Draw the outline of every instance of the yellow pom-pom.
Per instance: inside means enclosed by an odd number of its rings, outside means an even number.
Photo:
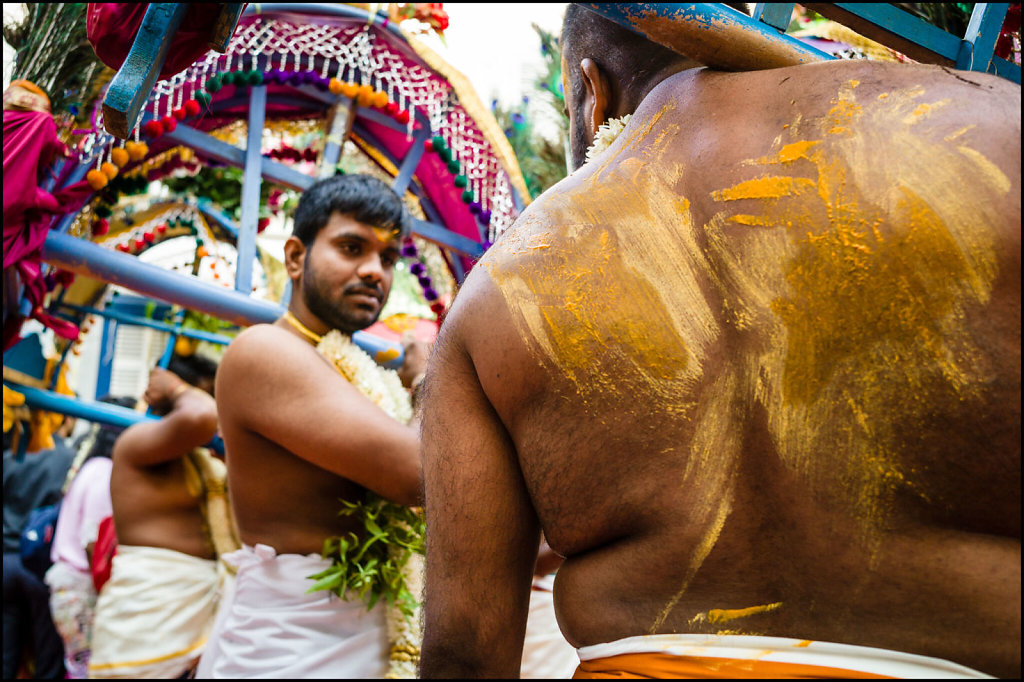
[[[373,94],[373,100],[372,105],[378,108],[383,108],[388,104],[389,100],[387,93],[382,91],[379,91]]]
[[[371,106],[373,102],[374,91],[371,85],[360,85],[357,97],[357,103],[361,106]]]
[[[328,86],[331,93],[337,95],[342,94],[343,90],[343,85],[341,81],[336,78],[331,78]]]
[[[116,148],[111,151],[111,158],[113,162],[118,168],[122,168],[129,162],[130,158],[128,151],[124,148]]]
[[[86,174],[86,178],[89,185],[93,190],[97,191],[104,188],[107,184],[109,180],[106,174],[100,170],[92,169]]]
[[[342,84],[341,89],[341,94],[349,98],[354,98],[358,95],[359,91],[359,86],[354,83],[347,82]]]
[[[118,173],[118,167],[113,164],[109,162],[105,162],[101,165],[100,169],[107,177],[108,179],[112,179],[116,177]]]
[[[142,142],[129,141],[125,145],[125,149],[127,150],[129,157],[132,161],[139,161],[145,158],[148,153],[148,146]]]

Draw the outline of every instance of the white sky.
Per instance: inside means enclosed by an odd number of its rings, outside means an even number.
[[[530,25],[535,22],[544,29],[558,35],[566,3],[443,3],[451,21],[446,34],[447,47],[432,35],[425,41],[454,67],[465,75],[473,85],[482,101],[487,105],[496,97],[505,107],[517,103],[543,69],[539,38]],[[3,62],[3,88],[9,85],[13,51],[4,41]],[[24,6],[19,3],[3,3],[3,16],[22,16]]]

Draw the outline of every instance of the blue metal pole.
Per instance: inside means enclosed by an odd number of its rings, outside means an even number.
[[[579,3],[584,7],[620,25],[712,68],[733,71],[745,71],[777,68],[833,59],[831,55],[810,46],[723,4],[717,3]]]
[[[161,331],[176,333],[181,336],[197,339],[211,343],[222,345],[227,345],[232,341],[231,337],[193,329],[181,328],[147,318],[111,309],[101,310],[89,307],[65,303],[61,303],[62,306],[84,314],[100,316],[128,324],[147,327]]]
[[[153,298],[201,311],[240,326],[247,326],[258,323],[272,323],[284,313],[284,308],[277,304],[260,300],[143,262],[132,256],[103,248],[86,240],[51,232],[47,236],[43,246],[43,259],[56,266],[78,274],[123,286]],[[404,352],[401,346],[364,332],[355,332],[351,340],[386,367],[399,368],[404,360]],[[388,361],[382,359],[396,351],[399,355]]]
[[[242,213],[237,244],[237,255],[235,279],[235,290],[249,296],[252,290],[253,263],[256,257],[255,245],[259,219],[262,164],[261,146],[265,120],[267,93],[267,86],[261,85],[250,88],[247,142],[241,203]]]
[[[25,404],[34,409],[58,413],[98,423],[125,428],[144,421],[156,421],[160,418],[147,414],[143,414],[122,406],[100,402],[87,401],[73,398],[49,391],[5,381],[4,383],[25,397]],[[206,446],[221,454],[224,453],[223,440],[216,435]]]
[[[108,317],[104,322],[99,361],[97,371],[96,385],[94,397],[98,400],[106,396],[110,393],[111,378],[117,330],[117,321]]]

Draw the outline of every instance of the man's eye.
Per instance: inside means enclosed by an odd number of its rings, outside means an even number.
[[[360,253],[360,245],[353,243],[342,243],[339,248],[345,253],[354,255]]]
[[[394,266],[398,259],[397,255],[393,254],[381,254],[381,261],[384,265],[389,267]]]

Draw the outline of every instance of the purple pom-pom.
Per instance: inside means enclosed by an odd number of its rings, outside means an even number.
[[[479,222],[484,225],[489,225],[491,218],[491,210],[482,210],[478,216]]]
[[[425,275],[418,277],[419,284],[426,289],[432,286],[432,279],[428,276]]]
[[[480,213],[482,209],[480,202],[474,201],[469,204],[469,211],[475,215]]]
[[[415,245],[410,243],[403,246],[401,252],[402,255],[406,257],[415,257],[418,255],[418,251]]]
[[[418,276],[425,274],[425,268],[423,264],[419,262],[411,264],[410,269],[411,273]]]
[[[436,301],[439,297],[437,292],[431,287],[425,287],[423,293],[426,300],[431,302]]]

